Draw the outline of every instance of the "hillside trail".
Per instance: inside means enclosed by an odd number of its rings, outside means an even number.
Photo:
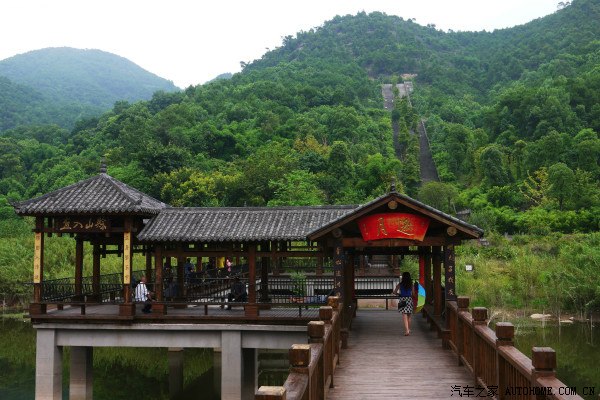
[[[421,184],[431,181],[439,181],[439,177],[437,171],[431,152],[428,138],[425,126],[424,121],[420,120],[418,127],[419,148],[420,150],[419,154],[420,174]],[[382,94],[384,101],[384,110],[392,111],[394,107],[393,84],[382,84]],[[393,137],[394,149],[396,157],[401,161],[404,160],[402,156],[403,152],[398,139],[399,131],[399,126],[397,122],[392,121]],[[410,106],[410,94],[413,90],[413,86],[411,81],[407,81],[396,85],[400,98],[407,97]],[[416,134],[411,128],[410,134]]]

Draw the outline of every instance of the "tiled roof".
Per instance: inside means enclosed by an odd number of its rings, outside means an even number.
[[[20,215],[53,215],[76,214],[132,214],[155,215],[167,205],[113,178],[105,173],[100,174],[33,199],[20,202],[14,204],[15,212]]]
[[[336,219],[353,211],[357,206],[317,206],[295,207],[261,207],[221,208],[168,208],[163,210],[145,226],[138,235],[138,239],[142,241],[178,241],[201,242],[283,240],[306,240],[308,233]]]

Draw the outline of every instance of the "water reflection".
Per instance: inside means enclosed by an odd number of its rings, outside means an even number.
[[[599,331],[599,326],[592,321],[568,323],[561,323],[543,320],[539,321],[523,318],[511,322],[515,325],[515,346],[531,359],[532,347],[551,347],[556,351],[557,363],[557,377],[569,387],[575,386],[579,395],[586,399],[597,399],[600,392],[600,352],[597,344]],[[584,395],[584,388],[594,387],[594,395]],[[586,392],[590,392],[589,388]]]
[[[169,398],[168,369],[167,350],[160,348],[94,348],[94,400],[127,400],[134,398],[165,400]],[[2,318],[0,328],[0,400],[32,400],[35,395],[35,332],[30,322],[15,318]],[[215,373],[213,367],[213,351],[208,349],[186,349],[184,353],[184,390],[175,400],[201,399],[206,400],[218,400],[220,396],[215,389]],[[63,399],[68,400],[69,354],[68,347],[63,354]]]

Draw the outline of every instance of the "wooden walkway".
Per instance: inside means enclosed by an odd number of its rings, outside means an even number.
[[[465,367],[458,366],[456,356],[449,350],[442,349],[441,342],[430,328],[421,314],[413,316],[410,336],[403,336],[402,315],[394,310],[359,309],[350,332],[347,349],[341,350],[340,363],[334,374],[334,388],[330,389],[328,399],[360,400],[405,399],[446,399],[458,396],[458,392],[452,392],[453,386],[462,392],[466,385],[474,386],[474,381]]]

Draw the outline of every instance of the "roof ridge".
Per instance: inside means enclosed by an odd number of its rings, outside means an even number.
[[[119,184],[120,181],[117,180],[111,176],[106,173],[100,173],[98,176],[108,180],[114,188],[129,200],[130,203],[134,205],[140,205],[142,202],[143,194],[144,193],[140,192],[140,197],[139,202],[137,199],[133,199],[130,195],[123,190]]]

